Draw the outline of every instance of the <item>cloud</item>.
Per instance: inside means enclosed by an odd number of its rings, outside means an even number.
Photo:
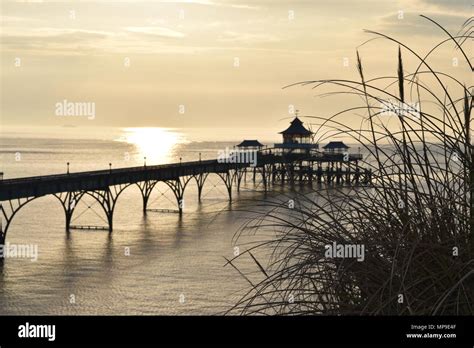
[[[113,34],[109,32],[93,30],[79,29],[60,28],[56,28],[42,27],[44,28],[29,29],[21,30],[15,29],[15,33],[20,36],[39,37],[52,37],[66,35],[76,35],[96,37],[104,37]]]
[[[465,8],[469,8],[471,5],[471,1],[469,0],[420,0],[421,4],[432,5],[437,7],[441,9],[452,9]]]
[[[234,1],[220,0],[216,1],[206,0],[76,0],[75,3],[128,3],[132,4],[137,3],[150,3],[165,4],[169,3],[174,4],[179,4],[200,5],[222,7],[227,7],[239,9],[253,9],[251,10],[259,9],[259,6],[256,6],[250,2],[243,4],[235,3],[239,0]],[[16,3],[52,3],[59,2],[56,0],[4,0],[5,2]]]
[[[281,40],[277,37],[271,34],[251,33],[241,33],[230,31],[224,31],[217,41],[226,42],[244,43],[247,44],[255,43],[272,42],[277,42]]]
[[[143,26],[141,27],[126,27],[125,29],[129,32],[141,34],[151,35],[155,36],[171,38],[183,38],[186,36],[185,34],[168,28],[155,26]]]
[[[420,14],[423,14],[439,23],[441,25],[452,34],[456,34],[460,30],[462,25],[467,18],[467,15],[461,14],[457,15],[447,14],[415,12],[403,12],[403,18],[399,18],[397,13],[395,13],[379,18],[379,26],[378,31],[382,31],[386,34],[393,35],[420,36],[444,36],[445,34],[434,24],[424,18],[420,17]]]
[[[6,52],[11,51],[17,54],[22,51],[41,55],[56,54],[61,53],[69,55],[74,54],[79,54],[78,46],[83,54],[100,47],[100,43],[115,34],[103,31],[72,29],[48,28],[28,29],[10,29],[6,32],[1,33],[2,47],[2,51]]]
[[[1,15],[0,18],[3,27],[6,24],[20,23],[30,20],[22,17],[11,16],[7,16]]]

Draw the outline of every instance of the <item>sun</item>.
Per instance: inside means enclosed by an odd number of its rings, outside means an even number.
[[[182,134],[172,130],[172,129],[153,127],[147,127],[145,128],[123,128],[124,133],[123,138],[127,143],[135,145],[140,159],[146,157],[147,164],[151,165],[164,164],[171,162],[173,158],[173,151],[178,145],[186,142],[186,140]]]

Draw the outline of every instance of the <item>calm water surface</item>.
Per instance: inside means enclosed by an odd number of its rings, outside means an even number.
[[[235,201],[229,206],[226,190],[218,176],[210,175],[204,187],[202,204],[197,203],[197,188],[193,180],[185,191],[184,215],[150,212],[143,217],[140,191],[136,186],[129,186],[120,197],[114,215],[114,231],[110,234],[105,231],[74,230],[66,234],[64,228],[64,213],[58,200],[52,196],[42,197],[31,202],[19,211],[8,231],[7,242],[38,245],[39,256],[36,262],[24,259],[7,259],[0,274],[0,314],[212,314],[221,312],[234,303],[248,286],[245,280],[229,266],[224,267],[225,258],[232,258],[237,248],[246,249],[232,238],[246,217],[242,210],[251,206],[247,199],[259,201],[265,198],[249,179],[240,194],[234,193]],[[196,160],[200,152],[203,158],[216,158],[217,150],[234,146],[235,142],[194,141],[186,134],[178,131],[129,129],[92,131],[77,133],[75,129],[63,128],[58,136],[57,130],[41,133],[18,130],[3,133],[1,141],[0,162],[6,178],[66,172],[66,162],[70,162],[71,171],[91,170],[108,168],[110,162],[114,168],[142,165],[145,156],[148,164],[156,164],[192,160]],[[73,224],[105,225],[103,213],[92,198],[82,198],[73,215]],[[149,208],[175,208],[175,198],[165,184],[159,183],[150,200]],[[252,261],[241,260],[239,264],[243,271],[256,271]]]

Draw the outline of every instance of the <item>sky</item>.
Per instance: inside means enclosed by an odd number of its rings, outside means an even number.
[[[321,98],[309,87],[281,88],[299,81],[333,78],[357,78],[355,53],[358,48],[368,77],[396,73],[398,46],[378,40],[359,46],[375,36],[362,31],[368,29],[388,34],[424,52],[443,39],[443,33],[418,15],[423,14],[434,18],[455,34],[471,13],[471,6],[468,0],[325,0],[321,1],[249,0],[50,1],[17,1],[1,0],[1,125],[122,127],[253,128],[286,128],[289,119],[297,108],[301,115],[326,116],[351,103],[350,97]],[[435,63],[440,70],[447,71],[465,80],[469,71],[465,65],[453,67],[452,59],[460,54],[450,46]],[[86,109],[74,108],[80,103],[86,103],[94,112],[86,115]],[[71,114],[59,109],[72,106]],[[407,58],[407,70],[411,61]]]

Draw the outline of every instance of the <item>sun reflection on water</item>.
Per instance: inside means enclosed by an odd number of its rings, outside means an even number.
[[[154,127],[148,127],[144,128],[123,128],[124,134],[122,138],[125,142],[135,145],[139,158],[147,157],[146,158],[147,163],[151,165],[158,164],[163,164],[172,162],[173,158],[173,150],[177,145],[188,142],[182,134],[171,129]]]

